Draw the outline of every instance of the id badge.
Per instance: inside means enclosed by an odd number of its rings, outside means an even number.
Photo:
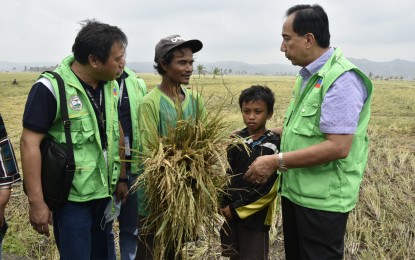
[[[131,150],[129,141],[129,137],[127,136],[124,137],[125,143],[125,156],[130,156],[131,154]]]
[[[103,150],[103,153],[105,161],[105,162],[108,169],[108,157],[107,150]]]

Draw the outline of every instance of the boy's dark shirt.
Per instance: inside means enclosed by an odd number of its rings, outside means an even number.
[[[278,176],[277,174],[272,175],[270,179],[263,185],[258,185],[248,182],[243,179],[243,175],[254,160],[258,157],[264,155],[271,155],[279,152],[280,148],[280,136],[269,130],[264,133],[261,137],[254,141],[249,137],[248,130],[245,128],[238,133],[239,136],[247,139],[246,144],[251,153],[249,153],[240,145],[231,148],[228,152],[228,159],[230,166],[228,173],[232,175],[231,182],[227,191],[227,195],[222,198],[222,207],[229,205],[233,218],[238,221],[242,221],[244,226],[257,230],[269,230],[269,226],[264,224],[268,210],[268,206],[256,213],[244,219],[240,219],[235,209],[239,207],[248,205],[258,200],[270,192]],[[276,147],[273,149],[269,148],[271,147]],[[253,141],[249,143],[248,141]]]

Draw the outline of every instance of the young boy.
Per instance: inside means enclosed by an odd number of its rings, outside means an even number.
[[[269,231],[275,211],[275,201],[277,190],[277,183],[276,185],[277,174],[274,174],[265,184],[253,183],[247,181],[243,179],[243,175],[254,160],[261,155],[268,155],[278,153],[280,144],[280,136],[271,131],[266,129],[266,122],[273,116],[273,108],[275,100],[273,92],[268,87],[256,85],[243,90],[239,98],[239,103],[244,123],[247,127],[236,134],[247,140],[245,142],[249,151],[240,146],[236,146],[230,149],[228,153],[228,159],[230,166],[229,174],[233,177],[227,191],[227,195],[222,199],[222,206],[221,211],[226,219],[221,231],[222,251],[222,255],[234,259],[268,259],[269,249]]]

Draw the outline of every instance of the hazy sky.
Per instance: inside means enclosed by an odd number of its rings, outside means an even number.
[[[204,48],[195,56],[197,60],[206,62],[221,61],[241,61],[255,64],[272,63],[290,64],[279,50],[281,39],[281,31],[285,11],[294,4],[303,3],[314,4],[318,1],[305,2],[269,0],[248,1],[234,0],[149,0],[145,1],[133,0],[71,0],[67,1],[51,0],[2,0],[0,20],[0,61],[21,62],[35,62],[46,61],[59,63],[63,58],[70,54],[72,45],[80,26],[78,22],[90,18],[95,18],[103,22],[120,27],[127,35],[129,39],[127,61],[152,61],[154,56],[154,46],[160,38],[173,34],[181,34],[185,39],[198,38],[204,43]],[[324,7],[329,16],[332,46],[339,47],[347,57],[368,59],[374,61],[390,61],[396,58],[415,61],[415,0],[380,1],[376,0],[322,0],[317,2]]]

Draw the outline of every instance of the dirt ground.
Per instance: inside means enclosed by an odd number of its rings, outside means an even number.
[[[2,255],[2,259],[5,260],[31,260],[31,258],[24,257],[18,256],[12,254],[8,254],[3,252]]]

